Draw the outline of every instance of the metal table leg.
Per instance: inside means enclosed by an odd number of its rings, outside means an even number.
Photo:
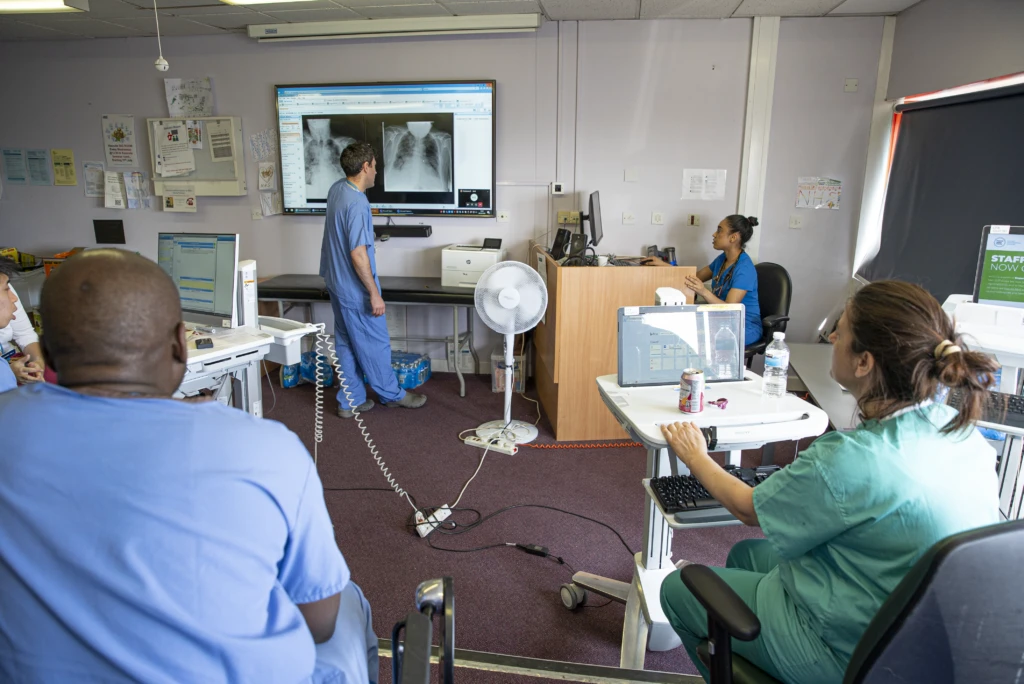
[[[466,307],[467,313],[468,342],[471,355],[474,361],[474,368],[476,373],[480,373],[480,362],[474,344],[474,327],[475,311],[473,307]]]
[[[454,363],[455,368],[460,384],[460,397],[465,397],[465,381],[460,366],[461,347],[460,340],[459,313],[459,308],[457,305],[453,307],[453,328],[454,332],[453,341]]]

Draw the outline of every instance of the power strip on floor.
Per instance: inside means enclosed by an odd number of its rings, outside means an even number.
[[[486,440],[474,435],[471,435],[464,438],[464,442],[469,445],[495,452],[502,453],[508,455],[514,455],[518,452],[518,448],[514,441],[504,439],[492,440]]]
[[[451,511],[448,505],[446,504],[435,510],[429,517],[425,517],[421,511],[417,511],[415,515],[415,519],[417,523],[416,530],[421,538],[425,538],[432,532],[445,520],[451,515]]]

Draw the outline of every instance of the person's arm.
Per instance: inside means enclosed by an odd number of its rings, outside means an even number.
[[[674,452],[686,465],[690,471],[712,496],[740,521],[747,525],[758,526],[759,522],[753,503],[753,488],[749,486],[720,467],[709,455],[706,448],[706,440],[698,428],[689,422],[677,423],[662,426],[662,432]]]
[[[340,592],[318,601],[297,605],[304,618],[316,644],[324,643],[333,636],[337,621],[340,604]]]
[[[699,270],[696,274],[697,279],[701,282],[705,282],[709,281],[713,277],[713,273],[710,266],[705,266]]]
[[[380,316],[385,314],[385,304],[378,289],[371,270],[369,256],[365,245],[360,245],[351,251],[350,255],[354,269],[361,282],[367,290],[370,296],[371,309],[374,316]]]

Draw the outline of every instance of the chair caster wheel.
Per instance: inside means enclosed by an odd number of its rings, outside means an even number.
[[[574,610],[586,603],[588,595],[587,590],[573,583],[560,585],[560,595],[563,605],[570,611]]]

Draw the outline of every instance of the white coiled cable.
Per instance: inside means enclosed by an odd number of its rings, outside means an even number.
[[[365,425],[348,389],[346,380],[336,356],[335,348],[325,331],[325,324],[319,322],[317,326],[315,360],[316,386],[314,434],[314,462],[317,463],[317,448],[323,439],[323,417],[324,371],[319,359],[321,355],[327,356],[336,372],[348,405],[372,456],[391,488],[411,505],[415,511],[419,509],[405,490],[399,486],[382,459]]]

